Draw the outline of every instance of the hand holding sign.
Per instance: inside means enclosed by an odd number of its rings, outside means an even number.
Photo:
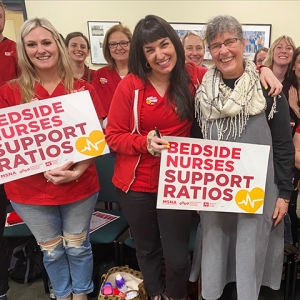
[[[163,139],[158,129],[155,126],[155,130],[151,130],[148,134],[147,137],[147,141],[148,145],[147,146],[148,152],[154,156],[160,156],[162,150],[170,148],[170,146],[169,142]]]
[[[66,183],[77,179],[79,178],[74,178],[78,176],[74,170],[72,169],[71,171],[70,169],[74,164],[75,163],[71,161],[64,164],[64,165],[49,171],[44,172],[44,176],[47,180],[48,181],[53,182],[51,183],[58,185],[56,184]]]
[[[263,210],[268,157],[270,149],[269,146],[197,139],[174,137],[165,137],[170,143],[170,148],[166,151],[162,151],[157,206],[157,208],[170,209],[199,210],[231,212],[242,213],[261,214]]]
[[[0,182],[3,183],[25,177],[51,169],[52,170],[59,166],[65,167],[66,162],[70,161],[77,162],[89,159],[92,157],[104,154],[109,152],[92,100],[88,91],[83,91],[41,101],[35,101],[28,103],[7,108],[1,109],[0,114],[0,137],[1,141],[0,150]],[[57,184],[74,180],[74,172],[64,168],[60,171],[66,171],[69,175],[69,179],[65,178],[56,179],[55,183]],[[62,173],[56,176],[61,177]]]

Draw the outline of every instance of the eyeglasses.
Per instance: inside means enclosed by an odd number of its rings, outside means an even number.
[[[209,50],[213,53],[218,52],[221,48],[223,44],[224,46],[229,48],[235,46],[235,45],[239,39],[237,38],[230,38],[226,40],[222,43],[215,43],[211,44],[208,46]]]
[[[114,49],[118,47],[118,45],[122,47],[128,47],[128,46],[130,42],[131,41],[122,41],[120,42],[114,42],[108,43],[108,45],[110,49]]]

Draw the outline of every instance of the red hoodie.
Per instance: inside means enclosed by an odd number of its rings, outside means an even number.
[[[143,81],[133,74],[129,74],[120,82],[115,92],[108,117],[108,124],[106,130],[106,139],[109,146],[117,152],[114,173],[112,180],[115,186],[119,188],[125,192],[129,191],[132,184],[136,178],[136,170],[139,165],[140,161],[142,155],[148,155],[147,144],[147,136],[141,134],[140,123],[141,111],[142,105],[145,100],[145,91],[146,87]],[[191,86],[191,90],[195,91],[194,87],[198,88],[207,69],[202,67],[198,67],[192,63],[187,63],[186,68],[191,77],[191,81],[195,87]],[[189,129],[187,134],[183,135],[175,131],[170,128],[168,135],[177,136],[189,136]],[[158,173],[155,184],[157,186],[158,178]],[[190,122],[189,127],[190,129],[192,121]]]

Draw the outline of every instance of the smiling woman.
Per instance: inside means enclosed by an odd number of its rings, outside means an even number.
[[[81,79],[88,81],[86,82],[91,82],[93,78],[95,71],[90,69],[85,63],[86,58],[90,55],[90,47],[89,42],[86,36],[85,36],[80,32],[72,32],[67,35],[65,39],[65,44],[67,48],[68,53],[71,59],[74,71],[75,77]]]
[[[93,160],[89,159],[78,163],[68,162],[61,166],[38,174],[6,183],[5,188],[8,198],[17,212],[27,225],[35,237],[43,252],[43,261],[57,299],[72,299],[83,300],[87,299],[87,294],[93,291],[92,270],[92,254],[89,239],[89,227],[92,214],[99,190],[99,185],[96,171]],[[89,90],[98,118],[102,119],[106,114],[92,86],[85,81],[75,79],[70,59],[60,35],[50,22],[40,17],[23,22],[17,38],[17,50],[22,76],[0,88],[0,108],[18,105],[35,101],[39,101],[72,93],[82,90]],[[45,105],[43,111],[34,109],[30,112],[23,110],[21,114],[25,118],[32,118],[32,124],[33,131],[40,127],[39,134],[44,135],[40,140],[45,140],[46,136],[43,131],[43,126],[48,124],[47,117],[40,119],[40,117],[47,114],[51,108]],[[57,130],[53,130],[52,143],[56,144]],[[48,147],[40,144],[39,152],[40,156]],[[13,124],[16,115],[11,120],[8,116],[8,121]],[[56,124],[60,122],[59,118],[51,121]],[[56,110],[61,112],[61,108],[56,106]],[[76,226],[73,224],[76,216]]]
[[[198,229],[190,281],[197,281],[201,271],[202,291],[203,299],[229,299],[221,296],[225,285],[233,282],[237,282],[237,289],[238,299],[249,300],[258,299],[261,284],[276,289],[280,289],[283,255],[283,218],[287,212],[288,204],[293,187],[292,183],[294,162],[294,152],[289,121],[288,106],[286,101],[268,96],[268,91],[261,87],[255,64],[243,57],[245,46],[242,27],[233,16],[217,16],[207,23],[206,38],[214,64],[204,76],[202,84],[197,92],[195,100],[198,119],[204,138],[208,139],[235,142],[238,148],[238,143],[249,143],[272,146],[269,157],[263,215],[251,215],[235,213],[201,212],[201,225]],[[255,185],[249,183],[249,189],[254,189]]]
[[[295,44],[292,38],[286,35],[282,35],[275,40],[271,45],[269,51],[268,49],[267,55],[264,61],[264,65],[269,66],[272,70],[274,74],[283,85],[283,92],[285,97],[289,102],[289,92],[291,85],[288,75],[292,67],[291,63],[294,52],[296,48]],[[290,113],[291,119],[295,122],[297,122],[299,117],[299,111],[294,111],[291,106]]]
[[[51,74],[55,75],[57,72],[57,65],[59,56],[58,52],[58,48],[57,44],[53,41],[53,37],[51,32],[41,27],[37,27],[33,29],[25,36],[23,40],[26,53],[38,76],[42,75],[46,71]],[[54,81],[49,87],[49,92],[51,95],[56,85]]]
[[[205,47],[203,39],[201,37],[197,32],[193,31],[189,31],[184,35],[182,39],[182,43],[184,47],[186,60],[188,62],[194,62],[196,65],[201,66],[204,58],[205,52]]]
[[[291,86],[289,90],[289,99],[288,97],[289,104],[292,109],[298,118],[299,119],[300,117],[299,99],[300,91],[300,47],[299,47],[295,50],[291,63],[291,67],[287,76],[291,84]],[[298,121],[297,123],[299,124],[299,120]]]
[[[206,70],[191,63],[185,65],[185,59],[183,47],[177,34],[168,22],[158,16],[148,15],[136,25],[130,45],[129,60],[128,64],[130,73],[120,82],[113,97],[108,117],[109,121],[106,130],[106,138],[109,145],[117,154],[113,182],[117,188],[119,201],[129,223],[134,239],[137,252],[137,257],[147,291],[151,299],[160,300],[162,292],[174,299],[185,299],[188,293],[187,289],[189,272],[189,243],[191,215],[189,211],[164,210],[156,209],[160,156],[160,152],[169,147],[168,142],[158,134],[188,137],[193,119],[193,96],[195,92],[195,86],[199,85]],[[163,269],[163,257],[165,257],[165,276]]]
[[[131,38],[132,40],[132,34],[128,27],[124,26],[121,23],[111,27],[106,33],[103,43],[103,54],[105,58],[109,65],[96,71],[92,84],[96,90],[101,101],[107,113],[109,112],[111,102],[115,91],[118,85],[128,72],[128,60],[130,48]]]

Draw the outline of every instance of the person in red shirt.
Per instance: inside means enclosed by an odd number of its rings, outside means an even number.
[[[183,46],[177,34],[168,22],[158,16],[148,15],[136,25],[131,42],[131,46],[128,63],[129,73],[119,84],[114,94],[109,112],[106,130],[106,139],[108,144],[116,153],[116,159],[113,180],[121,207],[129,223],[135,244],[137,257],[147,291],[152,300],[160,300],[162,293],[174,300],[186,299],[188,294],[188,281],[190,269],[189,248],[189,242],[191,222],[191,211],[164,209],[156,209],[160,158],[161,151],[169,147],[168,142],[159,136],[170,136],[189,137],[194,115],[194,95],[207,69],[196,65],[191,62],[186,64]],[[155,129],[159,128],[160,134]]]
[[[67,48],[68,53],[71,59],[74,70],[75,77],[82,79],[88,82],[92,82],[93,77],[96,70],[91,70],[85,63],[86,58],[90,55],[90,45],[88,40],[86,36],[85,36],[80,32],[71,32],[66,36],[65,40],[65,44]]]
[[[14,79],[18,76],[19,72],[17,61],[16,46],[15,42],[5,37],[4,37],[3,33],[5,24],[5,9],[1,0],[0,2],[0,87],[7,82],[12,79]],[[7,300],[6,293],[8,290],[8,270],[6,258],[3,243],[3,233],[5,222],[6,216],[6,212],[7,198],[4,189],[3,185],[0,186],[0,300]]]
[[[156,210],[156,204],[161,150],[168,147],[168,143],[157,136],[153,128],[157,127],[162,135],[189,137],[193,118],[193,96],[207,69],[197,66],[193,63],[185,64],[185,57],[183,47],[178,36],[169,23],[159,17],[149,15],[137,23],[131,42],[131,48],[129,58],[129,73],[119,84],[113,97],[108,117],[109,121],[106,130],[106,139],[108,144],[116,153],[115,171],[113,177],[113,182],[117,189],[118,199],[130,226],[136,247],[138,263],[143,275],[145,286],[150,297],[156,300],[160,299],[162,292],[173,299],[181,299],[187,296],[187,287],[190,268],[188,243],[191,223],[191,212],[187,211],[160,209]],[[164,279],[163,264],[163,257],[166,270]]]
[[[102,48],[104,57],[107,61],[108,65],[97,70],[94,76],[92,83],[97,92],[99,97],[102,102],[105,110],[108,114],[110,106],[115,91],[119,83],[124,77],[128,72],[128,59],[130,47],[130,43],[132,35],[129,29],[121,24],[117,24],[119,25],[112,26],[106,33],[105,37],[103,41],[103,48]]]
[[[5,188],[8,199],[12,201],[12,205],[18,214],[25,222],[35,237],[43,252],[44,263],[57,299],[64,299],[83,300],[87,299],[87,294],[93,291],[92,271],[93,265],[93,260],[89,236],[90,221],[99,190],[99,184],[93,158],[76,163],[68,162],[57,168],[41,173],[6,183]],[[62,39],[57,31],[50,22],[45,19],[37,18],[25,21],[20,29],[17,39],[17,45],[20,68],[22,72],[22,76],[16,80],[7,84],[0,88],[0,108],[8,107],[34,101],[43,101],[49,98],[85,90],[89,91],[97,114],[99,119],[103,119],[106,114],[94,89],[89,83],[79,79],[74,79],[72,67]]]
[[[1,86],[10,80],[16,78],[19,74],[18,63],[17,58],[16,47],[16,43],[8,38],[4,37],[3,33],[5,24],[5,11],[3,3],[0,0],[0,86]]]

